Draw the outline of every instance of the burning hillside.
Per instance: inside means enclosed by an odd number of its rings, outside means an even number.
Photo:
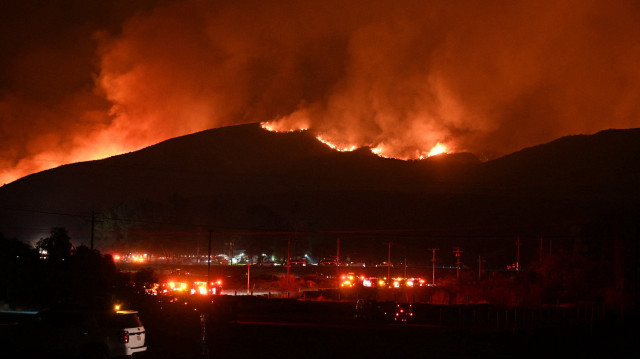
[[[0,12],[12,17],[0,23],[3,51],[0,57],[0,184],[60,164],[95,159],[136,150],[170,138],[229,125],[262,122],[279,131],[308,129],[339,150],[369,147],[380,156],[407,159],[424,158],[439,152],[472,152],[483,158],[492,158],[569,134],[592,133],[608,128],[640,127],[640,73],[637,60],[640,55],[640,13],[637,2],[583,1],[546,1],[468,2],[404,0],[394,1],[285,1],[274,4],[257,1],[150,0],[135,2],[73,2],[66,5],[27,0],[3,3]]]
[[[423,159],[448,152],[447,146],[444,145],[438,142],[429,152],[422,152],[416,151],[415,156],[403,157],[389,153],[385,151],[386,146],[383,144],[378,144],[374,146],[369,145],[370,151],[379,156],[385,158],[396,158],[405,160],[416,159]],[[316,135],[315,138],[332,149],[339,152],[350,152],[362,147],[355,144],[339,144],[329,139],[322,135]],[[282,123],[276,123],[264,122],[260,125],[265,130],[273,132],[280,132],[285,133],[289,132],[304,131],[308,130],[308,128],[290,128]]]

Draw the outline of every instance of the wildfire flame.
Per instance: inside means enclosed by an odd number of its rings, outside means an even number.
[[[378,156],[384,158],[391,158],[391,157],[384,154],[384,146],[381,144],[379,144],[379,145],[370,149],[372,153],[373,153]]]
[[[262,122],[260,124],[262,128],[268,131],[273,132],[287,133],[290,132],[299,132],[308,130],[309,129],[305,127],[301,127],[295,128],[289,127],[281,122]]]
[[[438,142],[430,151],[427,155],[427,157],[430,157],[435,156],[441,154],[446,154],[448,150],[446,146]],[[422,160],[422,155],[421,158]]]
[[[448,153],[448,147],[438,141],[435,146],[428,152],[424,151],[424,152],[417,150],[413,156],[398,156],[394,154],[393,146],[388,146],[383,143],[379,143],[374,147],[370,147],[370,151],[377,156],[384,158],[395,158],[403,160],[419,159],[423,159],[444,153]],[[277,121],[264,122],[260,123],[261,127],[266,130],[271,132],[288,133],[309,130],[309,127],[296,123],[288,123],[285,121]],[[342,145],[328,139],[322,135],[315,135],[317,140],[334,150],[341,152],[350,152],[364,146],[355,144],[347,145]]]
[[[353,151],[357,149],[357,146],[353,145],[349,146],[340,146],[336,144],[331,142],[325,138],[320,135],[316,136],[316,139],[333,149],[340,152],[349,152]]]

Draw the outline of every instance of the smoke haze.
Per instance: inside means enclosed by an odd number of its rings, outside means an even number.
[[[216,127],[261,121],[282,129],[307,128],[336,144],[377,147],[382,155],[406,159],[423,156],[440,141],[452,151],[468,151],[487,159],[567,135],[640,126],[640,3],[633,1],[310,1],[128,1],[69,1],[63,6],[34,1],[7,3],[0,8],[0,38],[3,44],[0,59],[0,183],[8,183],[24,175],[69,162],[96,159],[138,149],[166,139]]]

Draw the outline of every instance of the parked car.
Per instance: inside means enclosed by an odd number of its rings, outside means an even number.
[[[305,266],[307,265],[307,261],[306,258],[291,258],[289,261],[289,265],[292,266]]]
[[[110,356],[130,356],[134,354],[146,351],[146,331],[138,315],[138,311],[128,310],[118,311],[112,315],[106,323],[105,327],[108,331],[108,351]]]
[[[45,309],[19,325],[15,346],[24,357],[39,356],[67,357],[72,358],[105,358],[129,356],[146,351],[146,333],[137,311],[94,310],[69,308]]]
[[[337,264],[337,260],[336,256],[330,256],[322,259],[318,264],[318,265],[323,266],[336,266]],[[342,266],[346,265],[345,261],[341,259],[340,264],[338,265]]]

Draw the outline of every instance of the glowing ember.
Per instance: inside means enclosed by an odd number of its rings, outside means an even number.
[[[262,122],[260,124],[262,128],[268,131],[275,132],[292,132],[305,131],[309,129],[305,127],[293,128],[291,128],[284,124],[276,122],[277,123],[271,122]]]
[[[349,152],[354,151],[358,147],[354,145],[348,146],[340,146],[333,143],[319,135],[315,137],[317,138],[316,139],[333,149],[340,152]]]
[[[428,154],[427,157],[431,157],[437,155],[445,153],[446,155],[447,151],[447,147],[438,142],[431,150]]]

